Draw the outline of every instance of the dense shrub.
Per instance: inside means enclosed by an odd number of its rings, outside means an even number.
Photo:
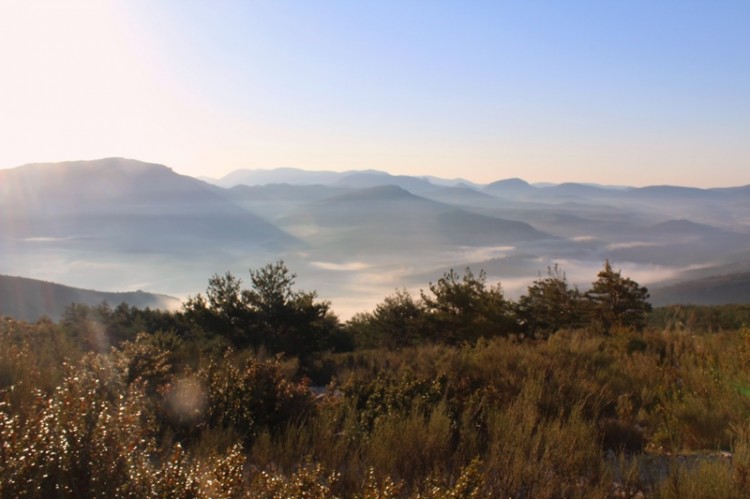
[[[238,349],[250,347],[298,357],[306,367],[317,354],[346,344],[340,337],[338,320],[330,309],[330,302],[317,300],[317,294],[294,289],[296,275],[290,272],[282,260],[255,270],[250,270],[251,288],[242,289],[242,281],[231,274],[215,275],[210,279],[205,297],[199,294],[186,302],[183,316],[194,326],[206,333],[222,336]]]

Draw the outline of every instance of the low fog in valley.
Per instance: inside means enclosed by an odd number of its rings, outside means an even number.
[[[245,280],[249,271],[282,258],[296,274],[299,288],[317,291],[343,319],[369,309],[399,288],[417,293],[450,269],[486,270],[489,282],[501,283],[506,294],[513,299],[550,266],[558,263],[572,284],[586,290],[605,259],[651,289],[655,303],[669,303],[673,298],[664,286],[750,271],[750,187],[700,189],[665,186],[637,188],[573,184],[533,186],[520,179],[502,179],[484,186],[465,181],[396,176],[374,171],[312,172],[290,169],[237,171],[221,179],[197,179],[177,174],[165,166],[114,158],[104,160],[30,165],[0,171],[0,274],[16,275],[101,291],[144,291],[168,294],[182,299],[204,291],[210,275],[229,271]],[[701,289],[698,285],[693,300],[701,302]]]

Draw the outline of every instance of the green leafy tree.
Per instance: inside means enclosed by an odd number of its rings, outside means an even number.
[[[421,291],[421,298],[426,314],[426,325],[429,329],[427,333],[434,339],[451,343],[466,341],[473,341],[481,337],[488,337],[507,334],[517,327],[510,302],[506,300],[500,285],[488,286],[486,280],[486,273],[482,270],[477,276],[467,267],[462,277],[452,269],[436,282],[429,285],[429,293]]]
[[[556,263],[553,267],[548,267],[547,276],[536,280],[528,287],[527,294],[520,297],[516,305],[516,311],[520,325],[529,333],[547,335],[564,328],[572,328],[580,326],[584,320],[585,310],[585,305],[582,294],[577,289],[569,286],[565,274]]]
[[[385,298],[383,302],[379,303],[373,313],[361,313],[356,315],[348,322],[347,326],[354,336],[358,346],[368,348],[381,347],[394,349],[417,344],[423,340],[425,307],[406,290],[397,290],[394,294]]]
[[[247,303],[253,314],[253,335],[262,339],[263,344],[273,352],[281,352],[299,356],[303,362],[310,354],[327,349],[338,326],[338,320],[330,309],[330,301],[318,301],[316,292],[307,292],[294,289],[296,274],[290,272],[282,260],[254,271],[250,270],[252,289],[242,291],[243,301]]]
[[[614,271],[608,259],[586,295],[592,317],[592,321],[600,323],[604,331],[608,333],[614,328],[631,328],[637,330],[641,330],[645,327],[648,313],[653,309],[648,301],[649,295],[647,288],[640,285],[631,279],[621,275],[621,271]]]
[[[210,279],[205,298],[200,295],[188,300],[184,308],[185,315],[208,332],[224,335],[238,348],[263,346],[272,352],[299,356],[303,363],[311,355],[329,348],[339,328],[338,320],[331,310],[329,301],[317,301],[317,293],[294,290],[296,275],[289,270],[282,260],[255,270],[250,270],[251,289],[243,289],[241,280],[228,273],[223,276],[214,276]]]
[[[183,314],[188,321],[197,325],[210,335],[218,335],[225,338],[237,347],[241,348],[258,343],[258,338],[250,338],[249,331],[252,320],[252,312],[243,298],[240,279],[228,272],[223,275],[216,274],[210,278],[205,297],[200,294],[194,297],[189,297],[183,307]]]

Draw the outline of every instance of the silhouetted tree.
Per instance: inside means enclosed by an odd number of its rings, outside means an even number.
[[[387,297],[375,307],[374,312],[357,314],[348,322],[347,326],[354,336],[358,345],[366,348],[381,347],[393,349],[417,344],[422,341],[426,331],[424,325],[425,307],[406,290],[399,290],[394,294]]]
[[[105,301],[100,304],[92,307],[87,305],[74,303],[68,306],[64,311],[61,320],[61,325],[84,349],[89,351],[104,352],[109,350],[113,343],[107,330],[106,324],[112,312],[111,308]]]
[[[228,273],[223,276],[215,276],[210,279],[205,298],[200,295],[188,300],[184,308],[185,315],[209,332],[225,335],[237,348],[263,346],[272,352],[299,356],[303,363],[311,355],[329,348],[338,328],[338,320],[331,311],[329,301],[317,301],[317,294],[293,289],[296,275],[290,272],[282,260],[255,270],[250,270],[251,289],[242,289],[241,280]]]
[[[555,332],[563,328],[573,328],[581,325],[585,315],[585,305],[582,294],[575,288],[570,288],[565,274],[556,263],[553,267],[548,267],[547,277],[537,279],[528,287],[527,294],[520,297],[516,305],[516,312],[521,326],[530,333],[547,335]]]
[[[586,294],[592,316],[592,321],[600,323],[604,331],[608,333],[613,328],[630,328],[641,331],[645,326],[648,313],[652,310],[652,306],[648,302],[649,294],[647,289],[631,279],[621,275],[621,271],[614,271],[609,260],[605,260],[604,268],[597,274],[597,280],[593,282],[592,287]]]
[[[436,282],[428,284],[430,293],[421,292],[421,298],[426,314],[426,324],[432,337],[438,340],[453,343],[463,341],[473,341],[479,338],[507,334],[516,329],[517,325],[514,319],[511,304],[505,298],[500,285],[487,286],[486,273],[482,270],[476,277],[468,267],[461,277],[452,269]]]
[[[255,334],[263,339],[263,343],[272,351],[296,355],[303,359],[312,353],[327,349],[332,335],[338,325],[338,321],[331,311],[329,301],[316,301],[317,293],[292,289],[297,275],[290,272],[282,260],[273,264],[269,264],[256,271],[250,271],[252,284],[252,289],[243,291],[243,298],[254,313],[254,322]]]
[[[250,337],[249,331],[252,321],[252,312],[243,298],[240,279],[228,272],[223,275],[214,274],[209,280],[205,298],[201,293],[194,297],[189,297],[183,307],[183,314],[191,322],[197,325],[210,335],[219,335],[224,337],[237,347],[241,348],[258,343],[258,339]]]

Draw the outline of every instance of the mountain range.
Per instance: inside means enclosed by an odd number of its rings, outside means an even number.
[[[451,268],[486,269],[489,280],[501,282],[508,295],[516,296],[550,265],[559,263],[572,283],[586,289],[605,259],[654,291],[654,300],[688,299],[694,303],[745,301],[748,282],[718,278],[750,271],[750,186],[709,189],[669,186],[636,187],[583,184],[533,185],[515,177],[480,186],[462,179],[398,176],[379,171],[311,172],[289,168],[270,170],[242,170],[215,180],[182,176],[165,166],[118,158],[29,165],[0,171],[0,273],[18,275],[90,289],[141,289],[184,297],[202,291],[211,274],[231,271],[242,278],[251,269],[282,258],[299,276],[299,285],[333,301],[334,309],[344,316],[371,308],[396,288],[419,290]],[[706,279],[718,279],[714,286],[693,286],[689,295],[657,290]],[[723,281],[731,292],[716,291]]]

